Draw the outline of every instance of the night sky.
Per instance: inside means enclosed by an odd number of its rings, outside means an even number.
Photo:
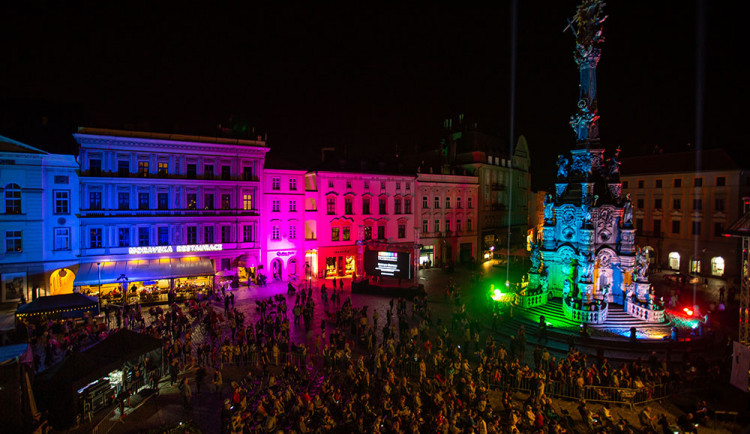
[[[483,130],[509,140],[510,2],[397,5],[351,2],[335,6],[309,2],[305,5],[249,4],[220,9],[216,1],[197,9],[185,3],[117,2],[105,7],[93,2],[4,2],[0,11],[0,133],[53,152],[76,152],[70,133],[79,125],[167,132],[214,135],[218,124],[246,123],[268,138],[270,146],[281,154],[313,153],[322,146],[333,146],[352,155],[371,152],[406,153],[435,146],[439,141],[443,119],[463,113]],[[685,150],[687,143],[695,143],[696,33],[696,1],[611,1],[607,5],[602,59],[598,68],[601,142],[610,150],[620,145],[625,155],[649,153],[656,145],[667,151]],[[578,77],[573,57],[574,36],[562,31],[575,10],[576,0],[523,1],[519,0],[515,135],[525,134],[531,150],[535,187],[546,187],[557,153],[575,144],[567,121],[576,109]],[[703,146],[739,149],[750,137],[744,125],[748,97],[744,60],[746,33],[735,4],[705,0],[707,31]]]

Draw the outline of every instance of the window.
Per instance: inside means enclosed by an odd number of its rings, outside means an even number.
[[[657,219],[656,219],[652,221],[653,223],[653,231],[656,236],[659,236],[661,233],[661,220]]]
[[[272,226],[272,240],[280,240],[280,231],[279,226]]]
[[[343,233],[342,240],[345,241],[350,241],[350,235],[351,229],[349,226],[345,226],[341,229],[343,229]]]
[[[138,209],[142,210],[146,210],[150,208],[149,205],[149,193],[138,193]]]
[[[186,240],[186,244],[196,244],[198,243],[197,238],[197,226],[188,226],[187,229],[186,236],[187,234]]]
[[[278,177],[273,177],[272,180],[272,190],[280,190],[280,178]]]
[[[89,209],[92,210],[101,210],[102,208],[102,203],[101,199],[102,197],[102,193],[100,192],[90,192],[89,195]]]
[[[287,237],[291,240],[295,240],[297,238],[296,235],[296,226],[293,222],[289,227],[289,237]]]
[[[327,200],[327,215],[331,215],[335,214],[335,197],[328,197]]]
[[[703,178],[695,178],[694,181],[694,187],[702,187],[703,182]]]
[[[56,190],[54,193],[54,214],[69,214],[70,210],[70,195],[69,191]]]
[[[680,221],[678,220],[673,220],[672,223],[672,233],[675,234],[679,234],[680,232]]]
[[[69,176],[61,175],[55,175],[54,178],[54,183],[57,184],[69,184]]]
[[[450,197],[446,197],[445,202],[445,207],[446,209],[450,209],[451,207],[451,202]]]
[[[467,231],[471,232],[472,230],[472,219],[468,219],[467,222]]]
[[[369,213],[370,215],[370,198],[368,197],[363,197],[362,208],[362,214],[368,215]]]
[[[21,190],[19,185],[11,183],[5,187],[5,194],[6,214],[21,214]]]
[[[445,230],[446,232],[450,232],[451,228],[450,221],[451,220],[447,219],[445,221]]]
[[[673,180],[673,187],[676,188],[681,188],[682,185],[681,178],[677,178]]]
[[[369,181],[364,181],[364,187],[365,189],[369,189]]]
[[[138,230],[138,246],[148,246],[150,245],[149,228],[147,227],[139,227]]]
[[[6,253],[22,252],[22,231],[5,231],[6,241]]]
[[[195,164],[187,164],[187,172],[186,174],[188,179],[196,179],[197,169],[197,165]]]
[[[229,270],[231,267],[231,258],[221,258],[220,264],[221,270]]]
[[[644,187],[644,180],[638,180],[637,183],[639,189],[645,188]]]
[[[371,226],[368,225],[364,227],[364,240],[371,240],[372,238],[372,226]]]
[[[719,237],[723,236],[724,232],[724,224],[721,222],[715,222],[714,225],[714,235],[715,237]]]
[[[386,200],[388,200],[384,197],[380,197],[379,200],[379,214],[383,215],[387,213],[386,210]]]
[[[169,228],[163,226],[158,228],[158,245],[161,246],[169,245]]]
[[[332,189],[333,187],[334,189],[334,182],[330,180],[328,182],[328,187]]]
[[[127,210],[130,208],[129,197],[129,193],[127,192],[118,192],[118,210]]]
[[[353,214],[353,201],[352,197],[345,197],[345,209],[344,214],[349,215]]]
[[[715,257],[711,259],[711,274],[714,276],[723,276],[725,268],[725,260],[721,257]]]
[[[243,197],[243,210],[252,210],[253,208],[253,198],[252,194],[244,194]]]
[[[629,181],[625,180],[626,181],[622,181],[622,188],[627,189],[629,186]]]
[[[385,231],[385,226],[383,225],[378,225],[377,229],[378,235],[378,239],[382,240],[386,238]]]
[[[715,211],[723,212],[725,209],[725,200],[722,198],[718,198],[716,199],[715,200]]]
[[[655,199],[654,204],[654,208],[658,210],[662,209],[662,199]]]
[[[386,186],[385,182],[381,181],[380,184],[380,186],[381,190],[385,190]]]
[[[331,235],[331,241],[339,241],[340,239],[340,228],[338,227],[332,227],[331,230],[332,230]]]
[[[661,179],[656,179],[655,182],[655,188],[663,188],[663,180]]]
[[[158,176],[161,177],[166,177],[168,174],[168,163],[166,162],[159,162],[158,165]]]
[[[404,203],[404,213],[406,214],[410,214],[411,212],[411,199],[409,198],[405,198]]]
[[[693,221],[692,224],[692,229],[691,231],[692,235],[701,235],[701,222],[699,221]]]
[[[272,203],[272,212],[280,212],[280,200],[273,200]]]
[[[297,210],[297,201],[295,200],[291,200],[289,203],[289,211],[292,212],[296,212]]]
[[[644,208],[644,199],[637,199],[636,204],[637,204],[636,207],[640,209]]]
[[[118,176],[121,177],[128,177],[130,172],[129,161],[125,160],[119,160],[118,163]]]
[[[726,184],[726,178],[722,176],[716,178],[716,186],[725,186]]]
[[[99,159],[90,159],[89,162],[89,174],[92,176],[101,176],[101,160]]]
[[[428,204],[428,200],[427,196],[423,196],[422,204],[422,208],[424,209],[428,209],[429,208]]]
[[[406,190],[409,191],[410,191],[410,185],[409,183],[405,183]]]
[[[679,199],[673,199],[673,209],[676,210],[680,210],[681,208],[681,200]]]
[[[222,194],[221,197],[221,209],[223,210],[227,210],[231,209],[231,194]]]
[[[438,220],[434,220],[434,232],[440,232],[440,221]]]
[[[166,210],[169,208],[168,203],[168,193],[158,193],[157,198],[157,206],[159,210]]]
[[[214,179],[214,166],[212,165],[204,165],[204,179],[210,180]]]
[[[347,180],[346,183],[346,187],[347,189],[351,189],[352,187],[351,181]]]
[[[221,225],[221,242],[224,243],[230,243],[231,241],[231,226],[227,225],[223,225],[222,227]]]
[[[70,250],[70,228],[54,228],[54,250],[57,251],[66,250]]]
[[[206,244],[210,244],[214,243],[214,227],[211,225],[204,227],[204,243]]]
[[[102,228],[90,228],[89,234],[90,248],[102,248],[103,237],[102,236]]]
[[[434,207],[435,209],[439,209],[440,207],[440,198],[437,196],[435,196],[434,199]]]
[[[252,181],[253,179],[253,171],[252,167],[248,166],[244,166],[246,167],[243,167],[243,180],[246,181]]]
[[[702,209],[702,199],[700,198],[697,198],[693,199],[693,210],[697,211],[701,211]]]
[[[222,165],[221,168],[221,179],[224,180],[231,180],[231,167],[227,165]]]
[[[422,223],[422,233],[426,233],[429,232],[428,229],[428,222],[427,220],[423,220]]]
[[[395,199],[394,197],[394,214],[401,214],[401,199],[400,197],[396,197]]]
[[[130,232],[129,228],[125,227],[127,228],[118,228],[118,246],[121,247],[129,247],[130,245]]]
[[[186,195],[187,203],[187,209],[192,210],[198,209],[197,208],[197,194],[193,193],[190,193]]]
[[[457,219],[456,224],[456,232],[461,232],[462,230],[462,221],[461,219]]]
[[[643,224],[644,222],[642,218],[637,218],[636,221],[636,229],[638,232],[642,232],[643,230]]]
[[[149,162],[147,161],[139,161],[138,164],[138,176],[141,177],[147,177],[149,173]]]
[[[290,178],[289,181],[289,190],[292,191],[296,191],[297,189],[297,179],[295,178]]]
[[[461,197],[457,197],[457,201],[456,206],[457,209],[461,209]]]
[[[253,235],[253,226],[251,225],[244,225],[243,228],[243,242],[252,242],[254,238]]]
[[[679,270],[680,266],[680,257],[679,253],[675,252],[670,252],[668,255],[668,264],[670,269],[675,270]]]
[[[204,209],[211,210],[215,209],[214,198],[214,194],[210,193],[206,193],[208,194],[204,194]]]
[[[472,199],[470,196],[467,200],[468,204],[468,209],[472,209]]]

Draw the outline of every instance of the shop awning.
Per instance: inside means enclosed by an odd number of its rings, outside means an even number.
[[[188,257],[186,258],[168,258],[102,262],[100,267],[95,263],[85,263],[80,266],[74,282],[74,286],[92,285],[118,283],[118,279],[122,276],[126,277],[128,282],[132,282],[176,278],[214,275],[214,268],[210,259],[203,257]]]
[[[39,315],[66,316],[71,317],[81,317],[88,311],[98,314],[98,299],[95,297],[91,297],[78,293],[73,293],[69,294],[64,294],[40,297],[33,301],[19,307],[16,312],[16,317],[23,317]]]

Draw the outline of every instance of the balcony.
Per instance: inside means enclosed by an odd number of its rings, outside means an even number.
[[[148,210],[133,209],[125,210],[114,209],[110,210],[80,210],[79,218],[94,217],[190,217],[194,216],[201,217],[209,217],[213,216],[224,217],[259,216],[259,210],[236,210],[214,209],[209,210],[177,209],[159,210],[161,209],[146,209]]]

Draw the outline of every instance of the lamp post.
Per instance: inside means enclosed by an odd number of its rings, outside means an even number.
[[[100,314],[101,312],[101,262],[97,262],[98,270],[98,301],[98,307]]]

